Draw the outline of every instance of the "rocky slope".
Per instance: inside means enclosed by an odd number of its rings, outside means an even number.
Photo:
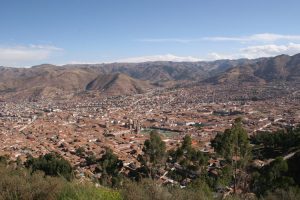
[[[282,55],[269,58],[263,58],[251,60],[246,59],[232,60],[222,60],[210,62],[161,62],[127,63],[95,64],[57,66],[45,64],[28,68],[18,68],[0,67],[0,96],[14,96],[17,98],[35,98],[61,96],[63,94],[72,94],[87,91],[93,91],[102,93],[106,95],[118,95],[142,93],[151,88],[178,85],[182,83],[195,82],[201,82],[201,84],[248,83],[262,84],[275,81],[300,81],[300,54],[292,56]]]
[[[300,54],[293,55],[295,56],[281,55],[270,58],[264,58],[260,59],[256,62],[251,64],[241,65],[231,68],[220,74],[207,79],[203,82],[209,83],[213,83],[217,84],[224,83],[240,83],[244,82],[257,83],[261,83],[281,81],[300,81]]]

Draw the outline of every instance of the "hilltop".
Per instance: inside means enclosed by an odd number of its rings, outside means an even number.
[[[149,89],[174,86],[186,87],[183,83],[220,84],[233,84],[246,83],[263,84],[276,81],[289,81],[291,82],[300,80],[300,54],[292,56],[284,55],[269,58],[229,60],[221,60],[209,62],[161,62],[127,63],[95,64],[79,64],[58,66],[47,64],[40,65],[29,68],[18,68],[0,67],[0,91],[1,95],[21,99],[32,99],[61,97],[67,95],[73,95],[80,92],[99,92],[103,95],[124,95],[142,93]]]
[[[300,54],[297,54],[293,56],[284,55],[280,55],[275,57],[267,58],[263,58],[258,61],[251,64],[241,65],[231,68],[220,74],[216,76],[210,78],[205,81],[211,83],[231,83],[235,82],[240,83],[244,82],[259,83],[263,83],[277,81],[300,81]]]

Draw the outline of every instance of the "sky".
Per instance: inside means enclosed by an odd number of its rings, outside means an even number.
[[[123,62],[138,62],[162,60],[175,61],[191,61],[267,57],[282,54],[292,55],[300,52],[300,28],[299,24],[300,14],[300,0],[188,0],[0,0],[0,66],[24,67],[46,63],[57,64]]]

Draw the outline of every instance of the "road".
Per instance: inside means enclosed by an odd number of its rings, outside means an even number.
[[[292,152],[288,154],[283,157],[283,160],[287,160],[293,157],[296,153],[300,152],[300,148],[299,150]],[[268,165],[274,161],[276,159],[271,159],[267,160],[268,161],[264,164],[267,165]]]

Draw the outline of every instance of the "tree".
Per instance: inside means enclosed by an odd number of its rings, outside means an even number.
[[[253,181],[252,186],[253,190],[259,195],[263,195],[267,193],[268,192],[272,192],[276,190],[277,189],[283,189],[287,190],[294,182],[293,178],[288,176],[287,177],[289,168],[287,161],[286,161],[281,157],[277,157],[274,161],[264,167],[257,172],[254,173]]]
[[[45,172],[45,175],[54,176],[62,176],[68,180],[71,180],[73,176],[73,170],[71,164],[66,160],[58,154],[54,153],[47,153],[49,154],[42,155],[37,158],[33,158],[31,155],[24,164],[27,168],[31,168],[32,172],[34,172],[39,170]]]
[[[3,155],[5,156],[0,156],[0,163],[7,165],[5,164],[7,164],[9,160],[9,156],[7,155]]]
[[[288,164],[288,174],[291,178],[292,176],[294,180],[297,185],[300,186],[300,167],[299,169],[300,163],[300,152],[297,152],[293,157],[287,160]]]
[[[178,162],[182,168],[181,172],[174,171],[177,173],[175,174],[173,173],[176,178],[177,176],[177,180],[179,179],[183,180],[189,176],[190,172],[195,172],[194,174],[195,176],[195,173],[200,174],[199,171],[207,162],[208,158],[203,152],[199,151],[198,151],[192,147],[192,139],[189,135],[185,135],[182,142],[181,146],[175,151],[169,151],[170,156],[172,157],[172,161],[173,163]]]
[[[251,157],[251,149],[246,130],[242,126],[242,122],[241,118],[237,118],[233,124],[231,129],[227,129],[223,134],[218,134],[214,140],[211,143],[217,153],[223,156],[231,166],[233,170],[233,179],[234,191],[235,193],[237,188],[242,178],[246,178],[242,175]]]
[[[189,135],[185,135],[185,138],[184,136],[182,144],[181,149],[188,151],[191,151],[192,147],[192,139]]]
[[[273,132],[259,132],[253,136],[251,138],[251,142],[256,145],[258,153],[263,154],[264,157],[271,158],[277,157],[287,152],[294,151],[300,148],[300,128],[285,128],[287,129],[280,130]]]
[[[75,154],[76,152],[76,155],[80,157],[84,155],[85,151],[84,147],[79,147],[78,149],[77,147]]]
[[[89,166],[97,163],[97,159],[95,155],[90,155],[85,158],[86,162],[86,165]]]
[[[163,142],[158,132],[154,131],[153,130],[150,134],[150,139],[149,139],[144,142],[144,146],[142,150],[144,154],[141,156],[139,156],[139,160],[144,168],[145,168],[148,173],[148,177],[154,178],[158,171],[159,167],[161,167],[164,163],[165,162],[166,148],[165,142]]]
[[[104,185],[110,185],[114,187],[119,185],[121,180],[121,177],[119,173],[121,169],[123,166],[123,162],[120,160],[118,158],[113,152],[110,148],[106,149],[106,153],[103,155],[99,161],[99,166],[100,168],[102,173],[101,180]]]

